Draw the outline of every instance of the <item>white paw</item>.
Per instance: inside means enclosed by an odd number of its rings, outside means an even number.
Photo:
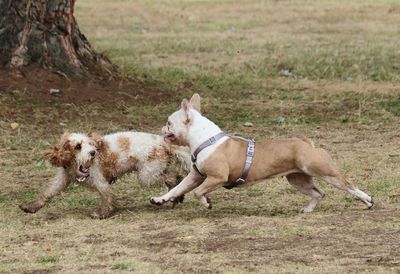
[[[306,207],[305,207],[301,209],[300,212],[301,213],[309,213],[313,212],[314,208]]]
[[[200,200],[201,202],[207,209],[211,209],[212,207],[211,201],[208,197],[202,196]]]
[[[374,203],[372,199],[370,201],[372,202],[364,201],[363,202],[367,205],[367,209],[371,209],[374,205]]]
[[[152,197],[150,200],[151,203],[155,205],[161,205],[165,203],[166,201],[163,199],[159,197]]]

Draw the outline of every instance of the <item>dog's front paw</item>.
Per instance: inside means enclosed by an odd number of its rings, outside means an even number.
[[[209,198],[205,196],[201,196],[200,198],[200,202],[208,209],[212,209],[212,204],[210,198]]]
[[[26,204],[19,205],[19,208],[25,212],[28,213],[36,213],[42,206],[39,202],[35,201],[36,202],[33,202]]]
[[[166,202],[164,199],[156,197],[152,197],[150,200],[151,204],[157,205],[160,206]]]
[[[372,196],[369,202],[368,201],[364,201],[364,202],[367,206],[367,209],[369,209],[373,208],[375,204],[373,199]]]
[[[109,217],[113,214],[114,210],[112,209],[106,209],[100,208],[94,211],[90,214],[90,217],[94,219],[104,219]]]
[[[313,212],[314,209],[309,207],[305,207],[301,209],[300,212],[301,213],[309,213]]]

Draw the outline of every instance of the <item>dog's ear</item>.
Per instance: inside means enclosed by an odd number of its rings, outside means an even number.
[[[186,125],[190,123],[191,121],[189,111],[190,108],[192,107],[189,101],[185,98],[185,100],[184,98],[181,104],[181,108],[183,109],[185,115],[185,119],[184,122]]]
[[[60,140],[62,141],[60,142],[64,142],[69,139],[70,133],[68,131],[65,131],[61,136]]]
[[[43,158],[46,160],[47,160],[54,166],[58,167],[62,166],[61,162],[62,162],[59,156],[59,147],[57,146],[52,147],[54,148],[45,151],[44,154]]]
[[[194,93],[190,100],[190,104],[194,109],[200,113],[201,113],[201,98],[199,94],[198,93]]]
[[[188,112],[190,107],[190,103],[186,98],[184,99],[183,100],[181,104],[181,108],[186,112]]]
[[[97,132],[90,132],[88,135],[88,137],[94,141],[96,145],[96,147],[99,151],[102,148],[103,144],[103,140],[101,135]]]
[[[90,132],[89,134],[88,132],[88,137],[94,139],[94,140],[101,139],[101,137],[100,133],[96,132]]]
[[[48,160],[53,166],[60,167],[69,167],[73,158],[72,148],[70,143],[68,139],[66,139],[69,134],[67,135],[64,133],[59,144],[48,150],[44,152],[44,159]]]
[[[69,167],[73,158],[73,155],[70,149],[65,149],[57,145],[52,148],[52,149],[45,151],[44,155],[44,159],[48,160],[53,166],[58,167]]]

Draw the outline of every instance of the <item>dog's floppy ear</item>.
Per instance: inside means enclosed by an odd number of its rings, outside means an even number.
[[[60,167],[68,167],[73,159],[73,155],[72,150],[68,137],[71,133],[66,132],[61,136],[61,140],[59,144],[48,150],[44,152],[44,159],[49,160],[49,161],[53,166]]]
[[[53,166],[58,167],[66,167],[70,166],[73,156],[69,142],[68,143],[62,146],[58,145],[54,146],[53,148],[46,151],[44,155],[44,159],[48,160]]]
[[[190,104],[194,109],[200,113],[201,113],[201,98],[199,94],[198,93],[194,93],[190,100]]]
[[[68,138],[70,137],[71,133],[67,131],[66,131],[61,135],[59,145],[63,145],[66,141],[67,143]]]
[[[101,135],[97,132],[90,132],[88,135],[88,137],[92,139],[96,144],[96,147],[99,151],[102,148],[103,144],[103,140]]]
[[[43,158],[46,160],[47,160],[54,166],[58,167],[62,167],[62,161],[60,151],[60,147],[58,146],[54,146],[53,148],[45,151],[44,154]]]

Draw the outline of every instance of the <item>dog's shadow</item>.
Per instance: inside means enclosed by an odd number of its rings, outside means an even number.
[[[205,208],[198,204],[188,201],[186,204],[185,201],[174,206],[170,203],[160,206],[153,205],[149,203],[131,204],[123,204],[118,207],[115,213],[117,215],[123,215],[138,212],[146,214],[155,214],[160,215],[164,213],[167,217],[179,217],[179,219],[188,220],[188,221],[199,218],[211,218],[215,219],[240,217],[244,216],[261,217],[271,217],[288,218],[298,216],[301,214],[303,216],[311,216],[314,214],[309,214],[299,213],[298,208],[294,205],[291,207],[286,207],[277,205],[273,206],[267,204],[244,207],[229,205],[216,204],[211,210]],[[362,213],[370,210],[368,210],[362,207],[358,207],[353,204],[350,204],[346,206],[337,208],[325,207],[321,207],[315,210],[316,214],[320,213],[329,214],[334,213],[341,214],[345,211],[350,211],[354,213]],[[371,210],[378,210],[383,209],[379,204]]]
[[[251,207],[241,208],[233,208],[228,206],[220,207],[217,206],[211,210],[204,208],[200,205],[194,205],[190,204],[185,206],[185,202],[173,206],[171,202],[161,206],[152,205],[151,203],[146,204],[140,203],[142,204],[119,205],[114,215],[123,215],[138,212],[142,214],[155,214],[159,215],[164,213],[169,216],[173,216],[176,215],[180,219],[189,220],[206,217],[215,218],[222,218],[240,216],[247,216],[268,217],[283,216],[288,217],[300,214],[295,210],[289,210],[285,208],[272,208],[265,206],[260,206],[252,208]]]
[[[137,201],[131,197],[121,197],[116,199],[116,207],[114,213],[108,218],[127,217],[138,214],[156,214],[166,219],[173,218],[177,218],[189,221],[198,218],[210,218],[214,219],[239,217],[243,216],[262,217],[277,217],[284,218],[297,216],[300,214],[295,205],[288,207],[277,205],[259,204],[252,206],[245,206],[243,207],[232,204],[218,204],[217,202],[211,210],[207,209],[196,203],[198,201],[185,200],[181,203],[176,204],[175,206],[171,203],[167,203],[161,206],[157,206],[143,200]],[[98,207],[94,206],[88,207],[77,206],[76,207],[63,210],[63,213],[50,211],[46,212],[43,218],[46,220],[54,221],[62,218],[66,215],[73,215],[83,219],[90,218],[91,213]],[[350,205],[340,208],[321,207],[316,209],[316,213],[340,213],[347,210],[359,212],[366,211],[362,208],[354,208]],[[378,205],[373,209],[381,209],[382,207]],[[304,214],[305,217],[310,214]]]

